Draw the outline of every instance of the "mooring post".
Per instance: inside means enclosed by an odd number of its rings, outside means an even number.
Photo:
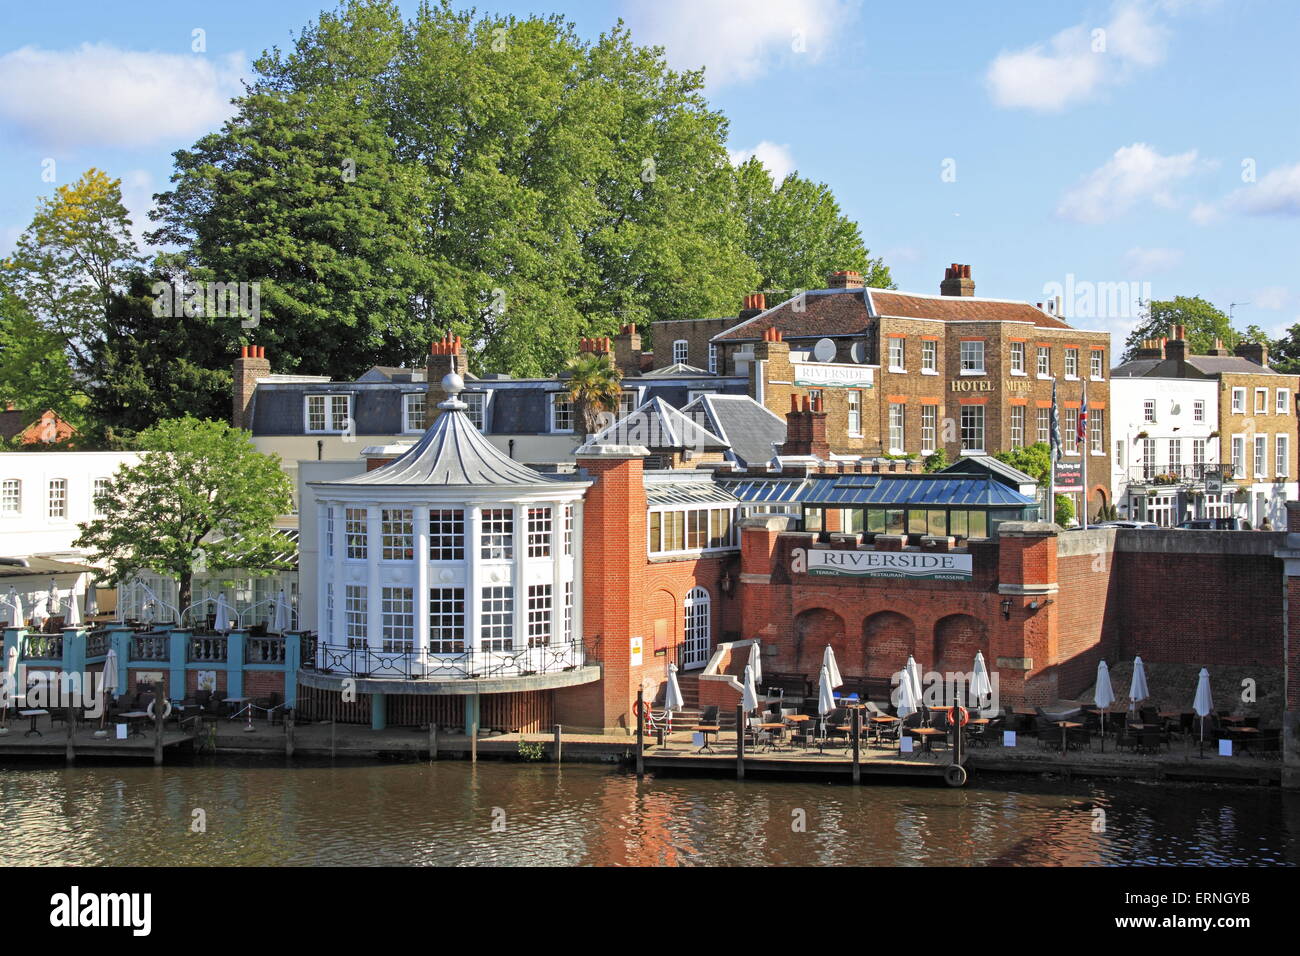
[[[429,727],[429,740],[430,762],[438,760],[437,747],[438,749],[438,729],[436,721],[431,720]]]
[[[155,726],[154,764],[160,767],[163,763],[163,726],[165,709],[165,700],[161,694],[156,694],[153,703]]]
[[[737,706],[736,717],[737,749],[737,780],[743,780],[745,775],[744,762],[744,750],[745,746],[744,737],[744,721],[745,714],[743,704]]]
[[[65,721],[67,728],[67,737],[65,758],[68,765],[75,764],[74,718],[74,710],[70,703],[66,708],[65,717]]]
[[[291,710],[287,710],[284,716],[285,736],[285,753],[287,759],[292,759],[294,752],[294,733],[295,727],[293,714]]]
[[[853,783],[858,784],[861,778],[860,751],[861,710],[855,707],[852,711],[852,777]]]
[[[470,751],[470,758],[472,763],[477,763],[477,750],[479,725],[476,718],[471,724],[470,729],[470,737],[469,741]]]
[[[330,754],[332,760],[335,757],[336,749],[336,735],[337,717],[336,717],[330,721],[331,730],[330,745]]]
[[[644,776],[644,688],[638,689],[635,711],[636,723],[636,773],[639,779]]]
[[[553,759],[558,765],[561,762],[562,752],[562,725],[556,724],[554,728]]]

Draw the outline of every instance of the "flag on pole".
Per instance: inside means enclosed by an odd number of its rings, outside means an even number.
[[[1079,411],[1076,438],[1082,454],[1087,455],[1089,446],[1088,443],[1088,405],[1086,391],[1086,383],[1084,383],[1083,389],[1081,406]]]
[[[1053,462],[1057,460],[1061,452],[1062,443],[1057,396],[1057,385],[1053,380],[1051,414],[1050,451]]]

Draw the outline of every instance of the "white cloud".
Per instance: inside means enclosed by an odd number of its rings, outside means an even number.
[[[1177,183],[1210,164],[1200,161],[1196,149],[1177,155],[1163,156],[1146,144],[1136,143],[1117,150],[1109,161],[1083,178],[1081,182],[1063,196],[1056,213],[1063,218],[1086,223],[1101,223],[1122,215],[1140,202],[1149,201],[1165,208],[1172,208],[1178,204],[1170,189]]]
[[[658,0],[654,3],[627,1],[624,5],[624,17],[638,42],[664,46],[669,63],[676,69],[706,69],[706,81],[710,88],[750,81],[765,73],[773,64],[804,58],[816,62],[839,33],[849,28],[858,15],[859,0],[689,0]]]
[[[145,248],[144,233],[156,227],[147,217],[153,206],[152,196],[156,189],[154,176],[146,170],[135,169],[128,172],[122,177],[121,189],[123,201],[131,220],[131,231],[138,245]]]
[[[1274,285],[1257,290],[1253,293],[1251,300],[1254,305],[1263,309],[1275,311],[1286,308],[1291,297],[1289,291],[1286,287]]]
[[[1005,108],[1022,108],[1040,112],[1057,112],[1075,103],[1089,99],[1103,87],[1126,82],[1137,69],[1157,66],[1165,59],[1168,29],[1156,20],[1153,6],[1140,0],[1126,0],[1115,5],[1110,21],[1101,27],[1079,24],[1058,32],[1047,41],[1020,50],[1000,53],[990,65],[985,78],[995,104]]]
[[[241,53],[218,59],[209,56],[127,51],[107,45],[86,43],[73,50],[56,51],[27,46],[0,56],[0,118],[6,119],[40,142],[59,149],[81,145],[133,146],[192,138],[215,127],[233,112],[228,99],[239,94],[243,62]]]
[[[1271,170],[1255,183],[1238,188],[1217,202],[1200,203],[1192,211],[1192,219],[1199,224],[1204,225],[1217,220],[1223,215],[1231,213],[1260,216],[1300,217],[1300,163]]]
[[[775,182],[779,185],[787,175],[795,170],[796,164],[788,145],[775,143],[764,140],[752,148],[733,151],[729,153],[730,162],[737,167],[751,157],[756,157],[772,176]]]
[[[1166,271],[1181,263],[1183,256],[1182,250],[1157,247],[1132,247],[1124,255],[1125,265],[1130,272],[1140,275],[1148,275],[1152,273]]]

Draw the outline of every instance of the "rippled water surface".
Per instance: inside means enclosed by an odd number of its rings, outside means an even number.
[[[1300,860],[1300,795],[1271,790],[1184,785],[987,778],[963,789],[651,777],[642,782],[623,772],[596,766],[444,761],[434,764],[204,764],[156,767],[0,768],[0,864],[189,865],[432,864],[446,865],[865,864],[1075,865],[1080,864],[1297,864]],[[197,819],[206,820],[206,833],[191,832]]]

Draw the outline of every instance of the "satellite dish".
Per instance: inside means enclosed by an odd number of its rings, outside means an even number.
[[[815,343],[813,354],[817,362],[830,362],[835,359],[837,350],[834,342],[828,338],[822,338]]]
[[[866,358],[866,347],[864,342],[856,342],[852,344],[850,351],[850,356],[853,362],[860,364],[865,364]]]

